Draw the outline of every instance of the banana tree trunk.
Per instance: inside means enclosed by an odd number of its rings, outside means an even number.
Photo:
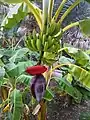
[[[47,111],[46,102],[43,100],[40,102],[41,108],[37,116],[37,120],[46,120],[47,116],[46,117]]]

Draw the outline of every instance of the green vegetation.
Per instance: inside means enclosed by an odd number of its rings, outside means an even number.
[[[8,48],[4,48],[1,44],[0,53],[0,87],[1,91],[0,91],[2,101],[0,105],[2,112],[6,114],[8,119],[11,120],[18,120],[23,119],[28,120],[29,113],[30,107],[32,107],[37,106],[32,110],[33,115],[36,115],[38,120],[46,120],[46,104],[53,99],[54,99],[54,93],[58,91],[55,89],[58,89],[61,95],[64,92],[73,98],[75,102],[79,103],[84,99],[90,99],[90,55],[89,57],[90,51],[86,51],[75,48],[66,46],[63,47],[63,49],[61,45],[63,33],[75,26],[79,26],[84,36],[90,36],[90,20],[89,18],[72,23],[67,26],[66,25],[63,29],[62,24],[64,20],[68,15],[79,3],[83,1],[84,0],[76,0],[65,12],[58,21],[58,17],[63,8],[64,4],[68,1],[66,0],[62,0],[62,1],[54,16],[52,16],[54,4],[54,0],[44,0],[42,1],[43,5],[43,10],[42,10],[33,4],[33,2],[28,0],[1,0],[1,2],[5,2],[9,4],[15,4],[14,6],[9,12],[4,19],[1,25],[2,30],[9,30],[15,26],[22,20],[31,12],[34,16],[40,29],[40,30],[37,34],[36,30],[33,30],[33,32],[26,35],[25,34],[24,46],[23,48],[19,46],[16,43],[16,46],[10,45],[8,44]],[[45,78],[46,82],[46,89],[44,89],[45,94],[42,97],[39,102],[36,100],[32,92],[31,93],[30,85],[32,81],[33,76],[28,74],[25,72],[27,68],[27,67],[34,66],[34,65],[45,66],[49,69],[44,73],[43,72],[43,76],[41,80],[42,82],[43,77]],[[36,55],[37,59],[37,61],[33,61],[29,59],[32,53]],[[58,84],[54,87],[49,85],[51,81],[54,81]],[[21,83],[22,84],[24,85],[23,90],[18,89],[18,85],[19,87]],[[30,93],[30,97],[27,101],[25,98],[26,97],[28,93]],[[58,72],[54,73],[57,68],[60,73],[59,76],[57,74]],[[63,53],[67,54],[68,56],[67,58]],[[35,89],[32,91],[36,94]],[[85,1],[89,2],[89,0]],[[41,88],[39,90],[43,91],[41,89]],[[27,112],[24,111],[26,110]],[[34,87],[35,88],[35,84]]]

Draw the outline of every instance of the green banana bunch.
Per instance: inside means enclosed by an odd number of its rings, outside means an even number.
[[[27,36],[25,42],[27,47],[32,51],[41,52],[41,51],[48,52],[55,52],[56,53],[60,48],[60,43],[58,39],[57,38],[58,34],[57,36],[53,36],[45,34],[39,33],[39,34],[35,32],[37,31],[33,30],[33,33]]]
[[[36,32],[34,29],[31,35],[31,33],[26,37],[25,42],[27,47],[32,51],[36,51],[37,52],[41,51],[42,46],[42,42],[40,38],[39,40],[39,37],[42,37],[37,33]]]

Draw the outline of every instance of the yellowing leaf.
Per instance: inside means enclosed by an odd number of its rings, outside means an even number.
[[[10,108],[10,105],[9,104],[7,105],[6,106],[3,110],[3,112],[7,112]]]

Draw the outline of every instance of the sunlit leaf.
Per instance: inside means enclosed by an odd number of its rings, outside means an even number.
[[[18,24],[16,23],[19,23],[23,18],[24,20],[24,17],[28,14],[28,10],[26,4],[24,3],[20,3],[16,4],[13,8],[11,8],[7,15],[4,19],[1,25],[1,27],[4,27],[6,29],[10,29],[16,25]]]
[[[85,66],[90,60],[90,58],[88,54],[87,54],[83,51],[79,49],[75,48],[68,47],[66,51],[68,55],[69,54],[72,58],[75,58],[73,59],[77,62],[76,63],[82,66]],[[72,51],[72,49],[73,49],[73,50]]]
[[[64,56],[61,56],[59,60],[60,64],[70,63],[74,63],[74,60]]]
[[[14,62],[15,62],[15,61],[17,58],[21,58],[25,56],[24,55],[30,50],[27,48],[22,48],[18,50],[17,51],[9,60],[9,61]]]
[[[74,76],[75,77],[75,81],[76,79],[79,83],[80,82],[81,85],[85,88],[90,91],[90,72],[88,72],[88,71],[84,69],[79,66],[71,64],[72,65],[69,65],[70,70],[70,74]]]

